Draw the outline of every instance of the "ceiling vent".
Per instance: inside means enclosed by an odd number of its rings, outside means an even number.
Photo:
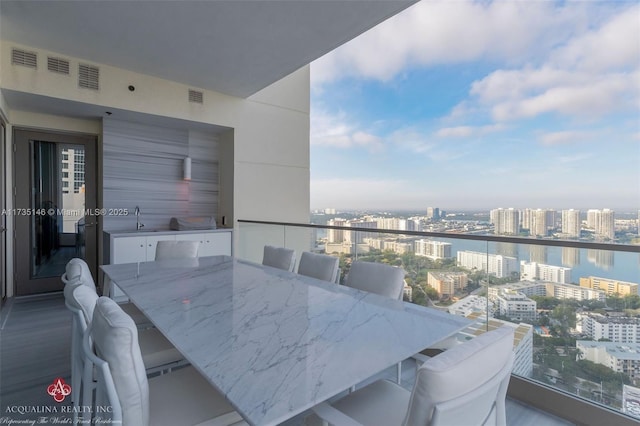
[[[203,104],[203,92],[190,89],[188,94],[189,102]]]
[[[24,66],[36,69],[37,67],[37,56],[35,52],[30,52],[18,49],[12,49],[12,64]]]
[[[89,89],[95,90],[99,90],[99,68],[89,65],[79,64],[79,87]]]
[[[61,58],[48,57],[47,65],[47,69],[52,72],[54,72],[69,75],[69,61]]]

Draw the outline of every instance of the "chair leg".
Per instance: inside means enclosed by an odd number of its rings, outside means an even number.
[[[403,362],[399,362],[397,365],[397,384],[401,385],[402,363]]]

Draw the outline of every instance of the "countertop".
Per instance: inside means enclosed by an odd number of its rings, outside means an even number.
[[[103,232],[111,237],[134,236],[157,236],[164,235],[187,234],[198,234],[207,233],[224,232],[228,232],[232,231],[232,228],[219,228],[213,229],[191,230],[150,229],[143,229],[139,230],[128,230],[106,231]]]

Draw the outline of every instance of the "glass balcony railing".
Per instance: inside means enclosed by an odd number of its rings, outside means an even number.
[[[406,271],[404,300],[474,319],[473,325],[439,345],[441,350],[464,341],[489,329],[506,325],[515,328],[514,350],[516,355],[513,375],[534,384],[540,392],[557,392],[628,420],[640,420],[640,276],[640,246],[476,235],[265,222],[240,220],[235,252],[237,257],[261,263],[264,244],[296,249],[298,256],[304,251],[318,252],[340,257],[341,283],[354,260],[381,262],[401,267]],[[562,409],[552,407],[547,411],[563,413]]]

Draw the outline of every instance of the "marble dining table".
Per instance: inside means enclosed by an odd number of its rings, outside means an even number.
[[[226,256],[214,256],[194,259],[103,265],[103,271],[216,389],[222,393],[248,423],[255,425],[277,425],[361,382],[457,332],[469,324],[469,320],[432,309]]]

